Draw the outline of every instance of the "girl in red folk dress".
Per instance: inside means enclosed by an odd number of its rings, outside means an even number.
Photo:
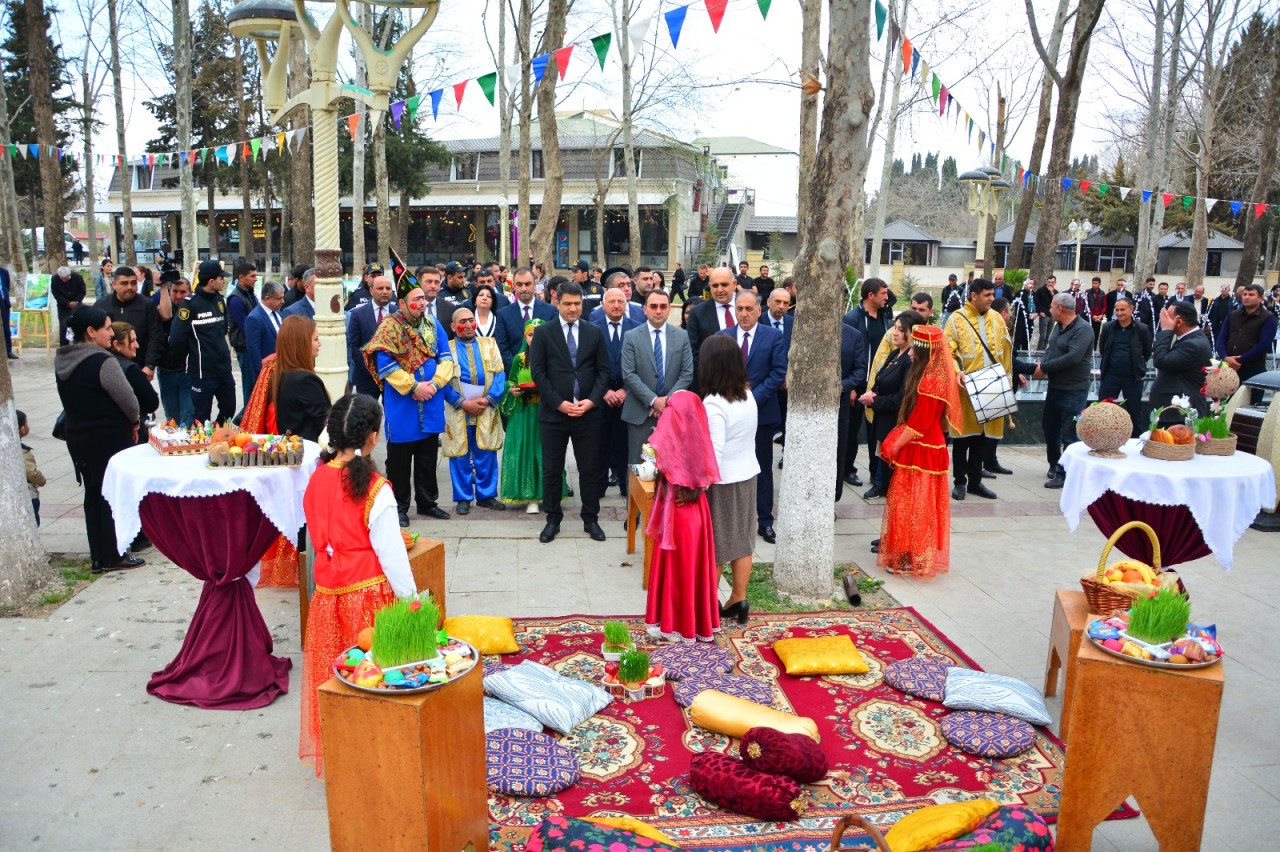
[[[877,565],[893,573],[929,577],[948,571],[950,527],[949,462],[943,428],[960,422],[960,398],[955,366],[940,328],[918,324],[911,329],[911,366],[903,384],[903,400],[898,417],[899,424],[882,440],[881,455],[894,467],[882,523]]]
[[[416,590],[400,530],[395,499],[388,481],[378,473],[372,457],[381,423],[381,408],[375,400],[361,395],[347,395],[334,404],[328,424],[329,444],[305,491],[303,503],[308,532],[315,551],[314,592],[311,598],[305,637],[299,756],[305,762],[314,761],[317,777],[324,775],[316,689],[330,678],[334,657],[356,644],[361,630],[373,624],[374,613],[397,598],[411,598]]]
[[[712,641],[720,625],[717,570],[713,529],[704,489],[719,481],[720,476],[702,401],[693,392],[681,391],[672,394],[648,442],[654,449],[659,472],[646,532],[656,543],[651,569],[645,623],[650,635],[675,641]]]

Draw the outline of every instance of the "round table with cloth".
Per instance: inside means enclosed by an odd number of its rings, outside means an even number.
[[[1212,553],[1225,570],[1231,569],[1234,545],[1262,509],[1276,506],[1276,490],[1273,471],[1268,461],[1241,451],[1231,456],[1197,455],[1190,460],[1172,462],[1142,456],[1140,439],[1131,439],[1121,449],[1123,460],[1090,456],[1088,447],[1078,441],[1067,448],[1061,460],[1067,474],[1059,505],[1072,532],[1077,528],[1082,511],[1087,510],[1104,536],[1108,537],[1125,522],[1139,520],[1151,526],[1159,539],[1163,566],[1185,563]],[[1120,538],[1115,546],[1127,556],[1152,564],[1150,541],[1142,531],[1134,529]]]
[[[167,701],[210,709],[244,710],[265,706],[288,690],[289,658],[272,656],[272,638],[255,600],[252,578],[245,578],[281,534],[294,543],[304,522],[302,498],[310,474],[318,461],[319,445],[307,441],[301,467],[207,468],[207,455],[161,457],[150,445],[140,445],[116,454],[108,465],[102,492],[112,507],[118,541],[131,541],[141,529],[162,554],[205,584],[178,656],[148,681],[147,692]]]

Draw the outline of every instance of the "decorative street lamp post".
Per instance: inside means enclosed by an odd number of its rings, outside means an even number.
[[[1092,233],[1094,225],[1086,219],[1082,221],[1072,219],[1067,226],[1068,232],[1075,242],[1074,275],[1075,280],[1079,280],[1081,257],[1081,243]]]
[[[970,213],[979,216],[979,225],[975,258],[975,266],[982,266],[983,277],[990,278],[990,273],[985,256],[989,218],[998,213],[1000,196],[1011,188],[1010,184],[1001,178],[999,170],[989,166],[983,166],[957,176],[959,181],[969,186],[968,208]]]
[[[241,0],[228,12],[227,23],[234,36],[255,40],[263,73],[263,99],[273,124],[282,124],[295,109],[306,104],[311,109],[315,227],[315,318],[323,345],[315,368],[334,401],[345,391],[347,373],[343,307],[340,231],[337,121],[339,104],[345,100],[359,101],[369,106],[372,122],[378,122],[389,105],[389,95],[405,59],[436,18],[440,0],[375,0],[371,5],[425,9],[423,17],[386,51],[377,48],[371,36],[357,24],[349,9],[350,0],[336,0],[336,8],[322,29],[308,13],[304,0]],[[338,82],[337,75],[342,29],[348,30],[368,69],[368,89]],[[287,70],[290,39],[305,38],[311,83],[308,88],[287,98]],[[266,42],[279,42],[273,58],[268,58]]]

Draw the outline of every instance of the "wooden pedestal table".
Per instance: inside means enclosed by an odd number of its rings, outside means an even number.
[[[320,687],[318,694],[325,765],[330,841],[332,850],[409,849],[431,852],[480,852],[489,848],[489,822],[483,719],[482,668],[478,663],[469,673],[439,689],[412,695],[370,693],[349,687],[335,677]]]
[[[407,552],[417,591],[429,590],[440,609],[442,623],[445,616],[445,564],[444,547],[442,542],[420,537]],[[310,571],[307,553],[299,553],[298,564],[299,614],[300,634],[305,640],[310,595],[314,589],[314,584]]]
[[[633,470],[629,470],[627,521],[627,553],[631,554],[636,552],[636,518],[639,514],[639,528],[643,537],[644,547],[642,589],[648,588],[653,552],[653,541],[644,531],[647,525],[655,488],[654,481],[641,481]]]
[[[1070,711],[1077,651],[1089,619],[1088,604],[1083,591],[1057,590],[1050,634],[1050,643],[1045,673],[1044,696],[1057,695],[1058,673],[1065,665],[1065,680],[1058,737],[1066,743],[1071,715]]]
[[[1200,849],[1223,685],[1223,665],[1179,671],[1146,667],[1109,656],[1084,638],[1078,647],[1070,708],[1072,738],[1067,750],[1057,831],[1058,852],[1087,852],[1091,847],[1093,829],[1131,794],[1139,803],[1162,852],[1193,852]]]

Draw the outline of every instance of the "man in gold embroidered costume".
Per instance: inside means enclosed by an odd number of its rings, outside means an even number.
[[[439,391],[443,398],[446,424],[442,448],[449,463],[456,512],[460,515],[469,514],[473,500],[478,506],[500,511],[507,507],[498,499],[499,473],[497,451],[503,446],[504,434],[498,407],[507,383],[501,353],[495,338],[477,336],[474,313],[466,306],[456,308],[452,317],[454,340],[445,346],[453,351],[454,377]]]

